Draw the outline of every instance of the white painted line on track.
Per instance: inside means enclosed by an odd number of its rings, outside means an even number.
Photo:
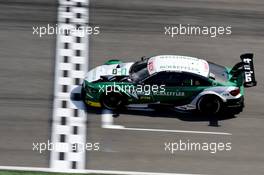
[[[102,113],[102,118],[101,127],[106,129],[121,130],[139,131],[152,132],[159,132],[176,133],[184,133],[197,134],[201,134],[218,135],[232,135],[231,133],[221,132],[215,132],[201,131],[183,130],[177,130],[159,129],[155,129],[137,128],[130,128],[120,125],[116,125],[114,124],[113,115],[112,111],[105,109],[104,109]]]
[[[114,127],[109,126],[105,128],[108,129],[123,130],[138,131],[155,132],[159,132],[176,133],[184,133],[197,134],[201,134],[218,135],[232,135],[231,133],[219,132],[214,132],[200,131],[184,130],[174,130],[158,129],[151,129],[139,128],[135,128],[119,127],[115,127],[115,125],[111,125]]]
[[[191,174],[173,173],[165,173],[149,172],[145,172],[129,171],[125,171],[99,170],[75,170],[71,169],[73,170],[62,170],[62,172],[69,173],[75,173],[92,174],[105,174],[128,175],[202,175],[200,174]],[[57,172],[53,170],[55,169],[46,168],[30,167],[26,167],[8,166],[0,166],[0,170],[5,170],[22,171],[28,171],[45,172]]]
[[[113,125],[113,119],[112,115],[113,115],[111,111],[110,110],[106,110],[106,109],[102,111],[102,127],[106,126]]]
[[[120,128],[124,128],[124,126],[120,125],[115,125],[113,124],[114,122],[113,114],[112,111],[105,109],[104,108],[102,112],[102,116],[101,127],[103,128],[107,128],[111,129],[116,128],[116,129]]]
[[[54,97],[53,108],[51,142],[55,145],[50,154],[50,167],[54,171],[58,172],[65,171],[69,171],[73,169],[85,169],[85,151],[79,151],[73,148],[84,145],[86,141],[86,123],[87,117],[84,108],[84,104],[79,100],[74,97],[80,96],[80,84],[86,73],[88,68],[89,44],[89,35],[84,31],[89,19],[89,13],[88,8],[89,4],[89,0],[58,0],[58,18],[57,16],[59,33],[57,33],[56,54],[54,86]]]

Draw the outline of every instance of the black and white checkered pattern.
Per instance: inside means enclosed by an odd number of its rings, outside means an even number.
[[[58,8],[58,29],[60,33],[57,33],[57,40],[55,76],[53,114],[52,133],[51,140],[55,147],[51,152],[50,161],[50,167],[58,171],[66,171],[72,169],[85,169],[85,151],[73,149],[74,144],[85,145],[86,139],[86,115],[84,110],[84,105],[80,100],[80,84],[86,73],[88,68],[88,52],[89,36],[79,28],[87,26],[89,17],[88,10],[89,0],[60,0]],[[80,29],[73,32],[67,32],[73,29]]]

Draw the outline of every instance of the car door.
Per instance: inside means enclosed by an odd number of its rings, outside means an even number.
[[[163,78],[165,78],[161,81],[160,85],[163,85],[164,89],[165,89],[164,92],[157,93],[153,93],[153,99],[162,103],[169,103],[177,105],[181,105],[188,104],[196,95],[209,86],[210,86],[211,83],[205,79],[196,75],[188,73],[180,72],[167,72],[165,73]]]
[[[150,76],[144,80],[139,83],[143,90],[143,92],[139,94],[139,91],[138,93],[138,97],[139,95],[140,99],[149,99],[143,101],[145,102],[151,103],[159,101],[156,94],[161,92],[165,90],[161,87],[164,86],[164,79],[165,81],[169,73],[165,72],[159,72]]]

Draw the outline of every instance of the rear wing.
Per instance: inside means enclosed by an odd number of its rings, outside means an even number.
[[[232,69],[230,73],[232,74],[232,79],[236,79],[242,72],[244,79],[244,87],[252,87],[257,85],[257,83],[255,77],[254,67],[253,60],[253,54],[251,53],[245,53],[240,56],[241,60],[241,62],[237,63]]]
[[[243,64],[244,80],[244,86],[247,87],[252,87],[257,85],[257,83],[255,77],[254,67],[253,60],[253,54],[251,53],[245,53],[247,54],[242,54],[240,57],[242,61],[245,64]]]

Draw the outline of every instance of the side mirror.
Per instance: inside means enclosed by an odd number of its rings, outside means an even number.
[[[215,79],[215,75],[213,73],[209,73],[209,78],[213,79],[214,81]]]
[[[141,61],[144,61],[146,58],[146,56],[142,56],[141,59]]]

